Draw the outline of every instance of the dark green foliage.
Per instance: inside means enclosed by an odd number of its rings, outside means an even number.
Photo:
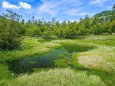
[[[19,16],[18,18],[18,14],[14,13],[11,11],[11,14],[8,10],[7,12],[9,13],[4,14],[3,17],[0,18],[0,49],[6,49],[11,50],[16,48],[20,45],[21,39],[20,35],[21,31],[21,27],[22,28],[19,22],[18,22],[20,18]]]

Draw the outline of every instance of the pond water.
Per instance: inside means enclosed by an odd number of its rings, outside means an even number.
[[[30,73],[36,68],[54,68],[55,66],[55,60],[56,60],[62,57],[67,58],[72,58],[73,54],[78,53],[76,52],[80,52],[87,51],[93,49],[93,47],[82,46],[78,45],[70,45],[64,44],[61,48],[55,49],[54,49],[49,53],[46,54],[33,57],[29,57],[21,59],[14,60],[12,61],[8,61],[7,63],[9,67],[9,70],[15,74],[17,75],[19,74],[26,73]]]

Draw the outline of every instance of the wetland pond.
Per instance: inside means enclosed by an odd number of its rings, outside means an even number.
[[[55,61],[61,58],[61,57],[68,58],[72,59],[72,57],[75,53],[80,52],[88,51],[93,49],[95,47],[90,46],[89,48],[89,46],[85,46],[70,44],[62,44],[62,47],[54,49],[49,53],[33,57],[29,57],[21,59],[11,60],[12,61],[7,61],[7,65],[8,65],[10,71],[15,74],[17,75],[25,73],[30,73],[34,71],[34,69],[40,69],[44,68],[43,69],[53,68],[57,67],[55,65]]]

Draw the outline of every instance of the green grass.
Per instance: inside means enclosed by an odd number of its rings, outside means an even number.
[[[101,80],[99,76],[92,75],[88,75],[84,72],[77,72],[77,73],[73,71],[74,70],[68,68],[62,69],[58,68],[60,69],[52,69],[47,72],[33,73],[35,74],[29,75],[24,75],[10,81],[11,82],[7,85],[12,86],[55,86],[53,85],[58,86],[104,86],[104,82]]]
[[[87,36],[81,39],[62,39],[52,40],[40,39],[36,38],[24,37],[24,39],[22,42],[21,48],[19,50],[7,51],[0,51],[0,86],[47,86],[51,86],[55,84],[55,86],[114,86],[115,78],[115,36],[103,35],[99,35],[97,36]],[[6,61],[23,58],[27,58],[28,57],[30,58],[35,57],[40,55],[45,54],[54,50],[55,49],[59,48],[61,47],[65,48],[68,52],[63,53],[60,57],[59,61],[56,62],[56,64],[60,67],[58,68],[51,69],[47,69],[45,70],[44,68],[40,70],[36,68],[34,72],[32,74],[28,74],[20,75],[19,76],[14,78],[10,72],[6,63]],[[64,57],[68,57],[74,50],[76,52],[73,54],[74,58],[73,60],[70,60],[70,58],[63,59]],[[50,56],[55,57],[54,53]],[[76,67],[73,67],[70,66],[70,65],[74,65]],[[72,67],[68,68],[68,66]],[[64,67],[65,68],[60,68],[62,67]]]
[[[12,77],[11,73],[8,69],[8,66],[6,65],[0,64],[0,80],[6,79],[10,79]],[[2,70],[2,71],[1,72],[1,70]]]

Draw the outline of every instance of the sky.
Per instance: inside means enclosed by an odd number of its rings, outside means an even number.
[[[114,3],[115,5],[115,0],[0,0],[0,16],[3,13],[5,13],[7,9],[12,10],[23,16],[23,19],[27,20],[32,18],[32,16],[35,16],[36,19],[44,19],[44,21],[48,21],[52,19],[53,18],[55,18],[61,22],[65,20],[76,21],[74,20],[79,21],[80,18],[84,18],[86,14],[87,15],[90,17],[91,17],[95,14],[105,10],[110,10],[112,7]]]

